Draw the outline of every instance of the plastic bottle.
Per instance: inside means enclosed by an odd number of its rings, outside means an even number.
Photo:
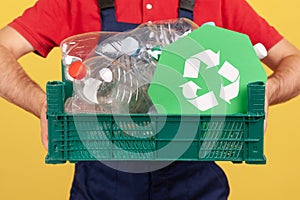
[[[81,63],[79,61],[72,63],[69,70],[70,74],[74,79],[73,85],[74,87],[74,92],[83,99],[90,103],[97,104],[107,110],[118,113],[147,113],[152,104],[150,99],[147,93],[147,89],[152,77],[151,72],[153,73],[156,63],[153,61],[143,63],[143,66],[147,73],[137,70],[138,67],[134,70],[128,68],[128,66],[123,65],[117,61],[108,59],[108,58],[102,56],[98,56]],[[136,64],[144,61],[138,61]]]
[[[144,51],[148,51],[156,47],[163,47],[175,41],[189,33],[193,30],[199,27],[191,21],[184,19],[178,19],[176,20],[171,20],[153,23],[146,23],[139,26],[135,29],[133,31],[120,33],[112,36],[104,40],[100,41],[95,51],[95,54],[98,55],[106,56],[112,59],[117,59],[124,54],[135,57],[137,59],[145,54],[141,53]]]

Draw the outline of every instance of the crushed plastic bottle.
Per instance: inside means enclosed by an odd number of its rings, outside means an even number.
[[[73,81],[73,87],[74,95],[84,100],[89,104],[95,104],[114,113],[145,113],[149,112],[153,113],[153,106],[147,92],[150,83],[162,48],[167,45],[177,40],[198,27],[191,21],[184,19],[179,19],[153,23],[143,24],[131,32],[125,32],[114,34],[99,41],[94,50],[94,55],[85,60],[76,59],[71,64],[67,63],[66,78]]]

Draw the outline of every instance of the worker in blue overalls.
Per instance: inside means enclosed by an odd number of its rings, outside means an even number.
[[[97,199],[110,200],[114,199],[127,200],[145,200],[149,199],[156,200],[165,200],[169,199],[186,200],[196,199],[211,200],[218,200],[227,199],[229,192],[229,188],[226,176],[222,170],[213,162],[186,162],[178,161],[171,163],[165,163],[161,162],[157,163],[145,162],[132,162],[80,162],[76,164],[75,175],[71,191],[71,199],[81,200],[86,199]],[[119,31],[117,32],[127,31],[135,28],[140,24],[121,23],[116,21],[115,11],[113,1],[98,0],[101,12],[101,17],[102,31]],[[193,11],[194,1],[182,1],[178,17],[184,17],[193,20]],[[123,171],[134,171],[135,167],[137,172],[142,171],[140,168],[149,169],[149,172],[141,173],[129,173]],[[163,166],[168,165],[160,169],[155,166]],[[155,171],[151,171],[151,168],[156,169]]]

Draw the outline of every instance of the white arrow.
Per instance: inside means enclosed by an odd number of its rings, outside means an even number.
[[[184,72],[183,77],[196,78],[198,77],[201,61],[197,58],[191,57],[185,61]]]
[[[238,77],[236,81],[226,86],[221,85],[220,94],[220,98],[221,98],[227,102],[227,103],[231,104],[230,100],[236,98],[238,96],[239,92],[239,87],[240,77]]]
[[[227,61],[226,60],[220,69],[219,68],[218,74],[219,74],[223,77],[230,81],[231,82],[232,82],[236,81],[239,76],[239,71],[231,64]]]
[[[192,100],[189,100],[189,102],[199,109],[201,111],[205,111],[214,107],[218,105],[217,99],[216,98],[213,92],[211,92],[213,91],[209,92]]]
[[[209,49],[204,51],[203,51],[193,56],[191,56],[197,58],[203,62],[207,65],[206,69],[208,69],[219,65],[220,61],[220,51],[216,53]]]
[[[88,79],[84,82],[85,84],[83,88],[83,95],[90,101],[97,104],[98,103],[97,96],[97,92],[99,88],[100,84],[101,86],[102,81],[98,80],[99,79],[90,78]]]
[[[183,94],[185,97],[185,98],[189,99],[196,98],[197,96],[197,90],[202,88],[200,87],[192,81],[190,81],[182,85],[179,86],[182,87],[183,93]]]

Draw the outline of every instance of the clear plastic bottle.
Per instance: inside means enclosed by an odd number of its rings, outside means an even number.
[[[145,55],[144,51],[149,52],[154,48],[158,47],[162,48],[168,45],[189,33],[193,30],[199,27],[191,21],[186,19],[181,18],[181,19],[163,21],[152,23],[145,23],[139,26],[132,31],[119,33],[100,41],[95,50],[95,55],[101,55],[106,56],[112,59],[117,59],[124,54],[135,57],[137,59],[142,56]]]
[[[102,56],[97,56],[88,60],[87,60],[82,64],[77,73],[72,73],[74,64],[70,66],[71,75],[74,79],[73,85],[75,93],[80,97],[86,101],[93,104],[97,104],[101,107],[105,107],[105,110],[110,110],[115,113],[147,113],[152,104],[150,98],[148,97],[147,90],[149,84],[156,65],[154,61],[139,61],[135,63],[143,62],[144,71],[137,70],[138,66],[135,70],[128,68],[129,64],[127,66],[120,63],[118,61],[112,60]],[[129,62],[130,58],[125,59]]]

